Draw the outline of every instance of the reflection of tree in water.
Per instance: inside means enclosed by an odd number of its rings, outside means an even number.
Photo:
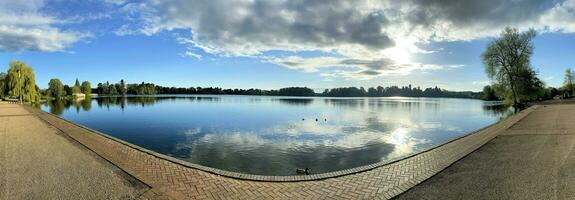
[[[64,110],[66,110],[73,106],[77,113],[81,110],[85,111],[89,111],[91,108],[92,98],[86,98],[81,100],[71,99],[57,99],[47,100],[46,103],[48,105],[50,113],[57,115],[59,115],[63,114]]]
[[[310,98],[280,98],[278,99],[273,99],[274,101],[278,101],[283,104],[290,105],[299,105],[303,106],[308,105],[312,103],[313,103],[314,99]]]
[[[89,111],[91,109],[92,99],[92,98],[88,96],[84,99],[80,101],[82,108],[82,110],[87,111]]]
[[[155,104],[156,103],[170,101],[182,100],[182,99],[191,101],[204,102],[217,102],[222,101],[220,97],[198,96],[130,96],[126,98],[128,105],[138,105],[143,107],[146,106],[150,106]]]
[[[67,107],[66,101],[68,100],[61,99],[59,100],[47,100],[47,102],[46,102],[50,109],[50,113],[57,115],[59,115],[59,116],[63,114],[63,111],[69,107],[69,103]]]
[[[88,98],[81,100],[68,99],[50,100],[45,103],[50,107],[50,112],[61,116],[62,112],[72,106],[76,109],[77,113],[81,110],[88,111],[91,109],[93,99],[100,108],[104,107],[109,109],[111,107],[120,107],[123,111],[126,105],[146,107],[147,106],[151,106],[158,102],[167,101],[174,101],[177,99],[188,99],[191,101],[199,101],[216,102],[221,100],[220,97],[207,97],[185,96],[131,96],[127,97],[123,96],[109,96],[105,97],[100,97]]]
[[[123,97],[122,101],[120,102],[124,102],[124,104],[120,104],[118,105],[122,107],[122,110],[125,106],[125,104],[136,106],[146,107],[147,106],[151,106],[155,104],[158,98],[155,96],[136,96],[132,97]]]
[[[439,103],[435,101],[406,100],[402,100],[382,98],[325,98],[324,103],[334,106],[339,107],[348,107],[352,108],[365,107],[366,105],[371,108],[383,109],[384,108],[391,108],[395,109],[400,108],[407,110],[418,109],[423,105],[425,105],[426,109],[433,108],[436,112],[439,108]]]
[[[336,106],[347,107],[355,108],[358,107],[362,107],[366,104],[365,99],[361,98],[356,99],[346,98],[336,98],[332,99],[330,98],[326,98],[325,100],[324,98],[324,103]]]
[[[199,101],[208,102],[220,102],[221,100],[221,98],[219,97],[202,96],[201,96],[197,96],[196,98],[195,96],[195,100]]]
[[[496,116],[501,118],[505,118],[513,114],[514,113],[513,111],[514,109],[510,106],[501,102],[485,102],[483,106],[483,108],[484,112],[492,116]]]

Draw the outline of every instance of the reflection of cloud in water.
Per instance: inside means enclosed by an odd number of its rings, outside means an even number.
[[[378,121],[373,119],[371,128],[344,128],[333,125],[325,124],[320,126],[312,123],[303,123],[296,125],[287,125],[288,129],[276,127],[265,134],[253,132],[232,132],[204,133],[197,129],[189,130],[184,133],[186,139],[177,144],[174,152],[176,156],[195,163],[233,171],[237,171],[267,175],[285,175],[294,173],[293,169],[308,167],[314,170],[314,173],[326,172],[356,167],[406,155],[417,151],[417,145],[428,141],[410,137],[410,128],[400,127],[391,129],[383,129],[384,125],[372,125]],[[352,133],[343,130],[356,130]]]
[[[266,175],[285,175],[294,174],[296,168],[302,168],[309,167],[314,173],[318,173],[338,170],[365,165],[381,161],[383,156],[384,157],[394,150],[394,145],[386,143],[381,140],[371,141],[358,147],[352,148],[342,147],[339,143],[347,143],[343,141],[327,142],[321,142],[291,139],[272,140],[263,138],[253,133],[227,133],[223,134],[207,134],[202,137],[191,141],[187,141],[183,144],[179,144],[177,148],[190,148],[191,155],[184,156],[180,155],[185,160],[204,165],[216,167],[227,170]]]
[[[416,146],[417,148],[417,145],[422,143],[426,143],[428,141],[421,139],[416,139],[412,137],[409,136],[409,129],[405,128],[398,128],[394,130],[389,134],[385,136],[388,136],[385,140],[389,143],[394,144],[394,151],[389,154],[388,158],[396,158],[410,154],[411,154],[417,151]]]

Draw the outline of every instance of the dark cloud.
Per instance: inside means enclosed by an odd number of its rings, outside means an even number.
[[[207,46],[216,48],[222,47],[228,50],[262,49],[271,48],[292,47],[296,45],[318,48],[327,48],[344,44],[353,44],[375,49],[383,49],[393,46],[394,42],[384,30],[389,21],[384,14],[379,11],[374,11],[369,13],[359,12],[354,2],[343,0],[327,0],[309,1],[301,0],[279,1],[239,1],[219,0],[203,1],[163,1],[154,5],[156,17],[154,24],[156,30],[176,28],[190,28],[194,33],[194,40]]]
[[[405,21],[409,22],[412,30],[418,29],[420,31],[425,32],[423,38],[439,40],[470,40],[498,34],[503,28],[509,26],[523,29],[533,28],[543,30],[546,26],[555,23],[551,21],[545,22],[541,20],[544,15],[548,14],[551,8],[556,5],[557,1],[529,0],[516,0],[510,1],[488,0],[409,0],[398,2],[404,7],[409,7],[401,11]]]
[[[413,0],[409,1],[403,1],[403,3],[411,4],[416,7],[414,8],[410,18],[414,24],[430,24],[429,21],[445,20],[450,22],[457,26],[463,26],[476,25],[479,23],[495,25],[500,24],[506,25],[512,23],[516,23],[535,20],[547,9],[553,5],[549,1],[537,0],[517,0],[511,1],[489,0],[425,0]]]
[[[371,70],[365,70],[360,72],[365,75],[367,75],[376,76],[381,74],[382,73],[377,71]]]
[[[345,59],[347,60],[342,60],[340,63],[344,65],[358,65],[373,70],[391,70],[396,69],[396,64],[390,59],[381,59],[373,60],[353,59]]]

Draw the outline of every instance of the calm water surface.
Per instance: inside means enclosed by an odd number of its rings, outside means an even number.
[[[464,99],[420,98],[302,98],[247,96],[147,96],[149,97],[106,98],[102,97],[78,101],[55,101],[42,105],[42,109],[67,119],[148,149],[189,162],[230,171],[264,175],[294,175],[296,168],[310,168],[314,174],[346,169],[405,156],[417,152],[494,123],[509,114],[508,110],[492,102]]]

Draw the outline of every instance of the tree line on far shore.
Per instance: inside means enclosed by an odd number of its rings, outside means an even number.
[[[75,83],[71,88],[69,85],[65,85],[58,79],[51,79],[48,84],[49,85],[48,89],[41,91],[43,90],[39,91],[46,96],[45,97],[50,99],[54,98],[57,99],[66,98],[75,95],[82,94],[87,97],[89,97],[92,93],[91,85],[89,81],[83,81],[80,85],[80,80],[76,79]]]
[[[131,95],[179,94],[199,94],[222,95],[254,95],[277,96],[314,96],[337,97],[384,97],[395,96],[418,97],[442,97],[465,98],[480,98],[481,92],[460,92],[448,91],[437,87],[432,87],[423,89],[409,85],[401,87],[396,86],[384,87],[380,86],[376,87],[371,87],[366,90],[364,87],[347,87],[328,89],[321,93],[316,93],[313,89],[306,87],[289,87],[276,90],[248,89],[224,89],[217,87],[165,87],[156,85],[152,83],[126,84],[123,79],[116,83],[105,82],[97,84],[96,88],[92,88],[92,84],[88,81],[79,82],[78,78],[72,86],[65,84],[59,79],[55,78],[50,80],[48,84],[48,88],[43,90],[37,87],[33,70],[23,62],[19,61],[14,61],[10,63],[9,74],[0,73],[0,98],[15,98],[19,99],[22,95],[22,101],[27,102],[38,102],[42,97],[46,99],[56,99],[71,98],[80,96],[89,97],[95,94],[100,96]],[[14,80],[18,73],[20,73],[21,81]],[[23,91],[20,93],[20,85]]]
[[[388,97],[393,96],[416,97],[441,97],[464,98],[479,98],[482,93],[469,91],[463,92],[448,91],[437,87],[433,87],[422,89],[419,87],[412,87],[411,85],[400,87],[396,86],[384,87],[380,86],[376,87],[371,87],[366,90],[364,87],[347,87],[328,89],[321,93],[316,93],[313,89],[306,87],[292,87],[282,88],[278,90],[246,89],[225,89],[217,87],[170,87],[156,86],[150,83],[143,83],[139,84],[132,84],[128,85],[128,94],[136,94],[140,95],[151,94],[199,94],[222,95],[252,95],[275,96],[314,96],[337,97]],[[110,95],[117,95],[117,93],[113,93]],[[103,94],[108,94],[104,92]]]

